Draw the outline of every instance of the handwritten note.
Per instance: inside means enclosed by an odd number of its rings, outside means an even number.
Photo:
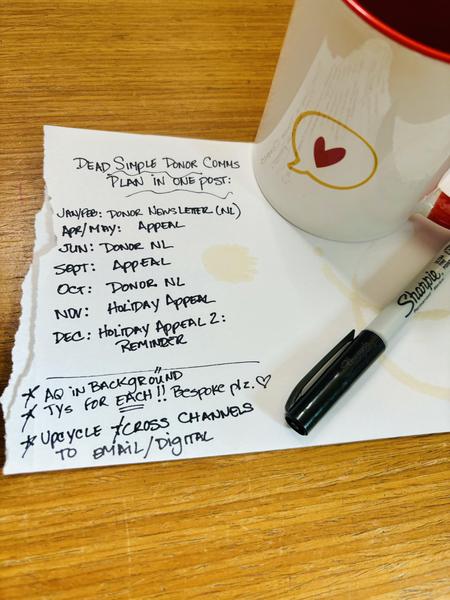
[[[390,353],[391,367],[380,365],[337,405],[309,437],[300,437],[284,423],[284,402],[299,378],[367,312],[367,321],[378,309],[365,300],[355,314],[358,299],[352,286],[362,260],[374,273],[387,258],[373,259],[378,242],[354,245],[326,242],[300,232],[277,215],[260,194],[252,172],[252,145],[45,127],[45,202],[36,220],[36,242],[33,262],[23,287],[22,316],[13,353],[13,373],[2,400],[6,420],[7,450],[5,473],[13,473],[164,460],[277,449],[448,430],[450,418],[449,319],[445,317],[448,285],[437,292],[429,308],[443,312],[441,321],[431,319],[425,332],[417,320]],[[409,225],[382,246],[396,252],[409,245],[415,236]],[[405,348],[416,357],[412,374],[404,360]]]

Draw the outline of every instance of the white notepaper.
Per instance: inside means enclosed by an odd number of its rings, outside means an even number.
[[[288,448],[446,431],[450,424],[450,314],[448,281],[437,290],[422,312],[395,340],[385,358],[364,375],[306,438],[295,433],[284,423],[284,404],[295,383],[350,329],[363,327],[389,298],[430,259],[441,243],[416,223],[383,240],[361,244],[331,243],[303,233],[282,219],[265,201],[254,179],[251,163],[252,144],[185,139],[46,127],[44,172],[47,198],[36,222],[36,242],[33,262],[23,287],[22,316],[13,353],[13,373],[2,400],[6,421],[7,451],[5,474],[166,460]]]

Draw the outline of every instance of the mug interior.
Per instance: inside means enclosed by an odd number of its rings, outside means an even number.
[[[342,0],[348,7],[371,26],[395,41],[409,48],[432,58],[445,62],[450,63],[450,53],[440,48],[429,45],[402,32],[396,27],[381,18],[378,9],[377,14],[368,7],[364,1],[354,0]],[[435,19],[441,24],[448,27],[450,37],[450,32],[449,19],[447,18],[440,22],[438,14],[433,14],[432,7],[428,6],[428,16]],[[415,14],[413,5],[409,3],[401,3],[404,7],[404,11],[412,11],[407,15]],[[450,13],[450,5],[447,0],[440,1],[445,14]],[[391,0],[391,6],[395,4],[395,0]]]

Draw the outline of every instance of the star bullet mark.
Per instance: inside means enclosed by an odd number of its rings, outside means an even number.
[[[29,388],[28,391],[23,394],[21,394],[21,397],[25,398],[25,408],[27,408],[28,401],[31,399],[36,399],[34,393],[39,389],[40,385],[38,385],[33,388]]]

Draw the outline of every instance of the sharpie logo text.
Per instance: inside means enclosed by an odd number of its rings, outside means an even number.
[[[435,282],[439,280],[443,277],[443,273],[438,273],[434,270],[430,270],[425,272],[424,276],[419,281],[412,291],[408,290],[402,293],[397,300],[397,304],[401,306],[408,306],[409,310],[405,317],[406,318],[421,305],[425,299],[424,296],[435,287]]]

